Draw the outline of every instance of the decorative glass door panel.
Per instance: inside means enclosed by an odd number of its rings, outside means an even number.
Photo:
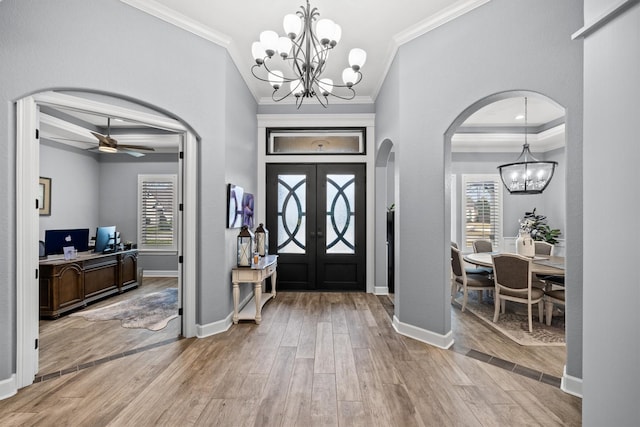
[[[267,164],[267,178],[266,223],[270,231],[271,247],[277,247],[278,261],[278,288],[284,290],[365,290],[365,164]]]
[[[331,174],[326,176],[326,204],[328,209],[326,213],[326,231],[327,235],[325,251],[329,254],[355,254],[355,174],[349,174],[343,175]]]
[[[277,253],[305,253],[306,249],[306,199],[307,181],[305,175],[287,175],[283,174],[278,176],[278,193],[277,212],[278,216],[277,233],[278,242],[277,249]]]

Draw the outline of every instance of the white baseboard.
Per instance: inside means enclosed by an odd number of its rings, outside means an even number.
[[[232,321],[233,313],[230,313],[225,319],[205,325],[196,325],[196,334],[197,338],[203,338],[225,332],[231,327]]]
[[[561,390],[567,393],[577,397],[582,398],[582,389],[583,379],[571,376],[566,373],[566,364],[563,371],[563,375],[561,381]]]
[[[225,319],[205,325],[196,325],[196,336],[199,338],[203,338],[225,332],[232,326],[233,312],[231,312]],[[238,312],[253,298],[253,293],[250,293],[240,302]]]
[[[12,374],[10,378],[0,381],[0,400],[6,399],[11,397],[15,395],[17,392],[16,374]]]
[[[400,322],[394,314],[392,323],[396,332],[419,341],[444,349],[450,348],[454,343],[452,330],[445,335],[442,335],[404,323]]]
[[[144,269],[143,272],[143,277],[178,277],[178,271],[176,270],[148,270]]]
[[[386,286],[375,286],[374,289],[373,293],[376,295],[388,295],[388,287]]]

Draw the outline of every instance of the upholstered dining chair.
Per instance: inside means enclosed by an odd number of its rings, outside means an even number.
[[[545,314],[547,327],[551,325],[552,319],[553,314],[554,304],[565,306],[565,289],[560,290],[551,290],[545,291],[544,297],[546,313]]]
[[[534,244],[535,255],[542,255],[551,256],[553,255],[554,245],[547,242],[541,241],[535,241]]]
[[[497,323],[500,312],[504,313],[505,309],[506,301],[511,301],[527,305],[529,333],[533,332],[532,321],[532,306],[538,303],[539,320],[542,324],[544,312],[544,290],[532,286],[531,260],[521,255],[505,254],[492,255],[494,272],[495,290],[494,296],[495,306],[493,323]]]
[[[488,240],[475,240],[472,244],[474,252],[476,253],[489,252],[493,252],[492,242]]]
[[[479,301],[482,301],[482,292],[485,290],[494,290],[495,284],[486,274],[472,273],[467,273],[464,267],[464,263],[462,253],[456,248],[451,246],[451,266],[452,270],[451,287],[451,299],[453,303],[456,293],[461,289],[463,293],[462,311],[465,310],[468,298],[468,292],[471,290],[479,291],[478,295]]]

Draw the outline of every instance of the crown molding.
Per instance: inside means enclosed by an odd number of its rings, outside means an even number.
[[[523,134],[519,133],[456,133],[452,138],[452,152],[495,153],[518,153],[522,151],[522,145],[524,141]],[[537,134],[531,134],[527,135],[527,140],[531,147],[531,151],[536,152],[546,152],[560,148],[565,147],[565,125],[561,124],[553,128],[549,129]]]
[[[574,40],[587,37],[609,23],[612,20],[623,13],[631,7],[640,2],[640,0],[621,0],[608,9],[603,12],[597,17],[577,31],[570,38]]]
[[[230,37],[182,14],[153,0],[120,0],[121,2],[178,27],[200,37],[226,48],[230,45],[231,41]]]

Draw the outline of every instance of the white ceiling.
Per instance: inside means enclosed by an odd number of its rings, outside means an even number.
[[[357,95],[353,102],[373,104],[398,47],[404,43],[485,4],[488,0],[310,0],[311,7],[317,7],[321,18],[330,18],[342,27],[342,39],[331,55],[326,75],[341,82],[341,72],[347,65],[347,56],[350,48],[359,47],[367,51],[367,60],[362,70],[364,80],[355,87]],[[281,0],[242,2],[187,0],[120,0],[125,3],[226,48],[257,102],[264,105],[272,103],[270,85],[253,77],[250,70],[254,62],[251,53],[251,44],[257,40],[261,31],[271,29],[282,35],[282,20],[284,15],[298,11],[305,0]],[[523,97],[500,100],[479,110],[461,126],[461,132],[453,138],[454,151],[474,150],[473,138],[483,142],[484,148],[479,151],[503,151],[511,140],[512,151],[519,151],[522,138],[524,119],[515,117],[524,113]],[[529,98],[527,120],[529,132],[538,134],[530,137],[533,151],[544,151],[564,145],[563,109],[549,101],[539,98]],[[104,131],[106,118],[89,114],[65,111],[69,114]],[[112,129],[131,127],[132,124],[112,121]],[[342,101],[332,98],[329,103],[336,104]],[[304,102],[318,102],[310,99]]]

